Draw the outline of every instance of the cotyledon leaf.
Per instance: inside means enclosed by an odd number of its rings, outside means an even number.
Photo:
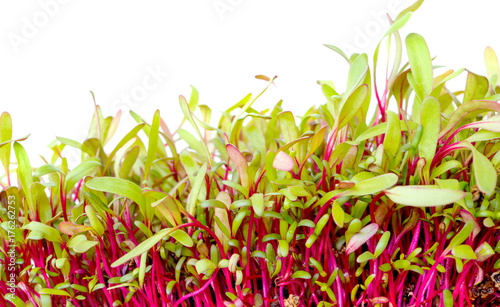
[[[398,179],[397,175],[392,173],[388,173],[364,180],[358,183],[351,188],[343,192],[344,196],[358,196],[365,195],[374,194],[387,189],[393,186],[397,183]]]
[[[70,171],[68,173],[66,177],[66,193],[67,193],[73,188],[76,183],[92,171],[95,167],[100,166],[101,166],[101,163],[97,161],[93,160],[91,160],[83,162],[76,167]]]
[[[158,136],[159,131],[160,121],[160,111],[156,109],[153,119],[149,136],[149,140],[147,154],[144,171],[144,180],[147,180],[149,175],[150,169],[155,158],[157,149],[159,134]]]
[[[111,177],[102,177],[98,178],[94,178],[86,182],[87,187],[90,189],[105,192],[116,194],[126,197],[134,201],[142,207],[146,205],[146,201],[139,186],[132,182],[124,179]]]
[[[385,122],[377,125],[368,129],[359,135],[354,141],[354,142],[359,143],[363,141],[377,136],[382,134],[387,131],[387,122]],[[413,122],[408,122],[408,126],[409,126],[411,130],[416,130],[418,126],[419,125]],[[400,123],[401,131],[407,131],[407,127],[404,121],[400,119]]]
[[[408,56],[413,78],[416,84],[416,88],[414,88],[421,101],[431,94],[433,85],[433,71],[431,57],[426,43],[424,39],[420,34],[412,33],[406,37],[406,44]]]
[[[191,191],[189,194],[186,205],[186,210],[189,214],[194,215],[196,207],[196,202],[200,193],[208,167],[207,163],[204,163],[202,167],[199,169],[198,173],[195,178]]]
[[[397,154],[400,146],[401,134],[401,126],[399,118],[397,114],[391,111],[387,111],[387,127],[383,144],[386,151],[394,158]]]
[[[421,207],[433,207],[447,205],[458,201],[464,198],[466,194],[465,192],[457,190],[445,189],[440,189],[435,186],[426,186],[424,185],[418,186],[412,185],[414,186],[397,186],[391,189],[385,191],[386,196],[390,198],[394,203],[408,206]]]
[[[428,181],[431,162],[434,157],[436,150],[440,128],[440,122],[441,111],[439,102],[433,97],[428,97],[424,99],[421,110],[421,115],[422,135],[418,147],[420,157],[425,159],[427,162],[424,168],[423,175],[426,181]]]
[[[339,112],[339,114],[335,123],[336,126],[335,129],[339,130],[349,123],[359,110],[362,106],[364,101],[368,94],[368,85],[362,84],[349,96]]]
[[[474,176],[479,190],[489,196],[494,192],[496,186],[497,180],[497,174],[495,169],[491,161],[481,153],[473,146],[467,142],[460,143],[472,151],[473,156]]]

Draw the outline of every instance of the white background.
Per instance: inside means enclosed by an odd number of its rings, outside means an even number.
[[[90,91],[94,92],[105,116],[115,114],[118,108],[125,109],[117,139],[135,125],[127,110],[133,110],[150,121],[156,109],[160,109],[162,117],[172,129],[176,128],[182,116],[178,102],[178,95],[190,96],[190,85],[196,86],[200,93],[200,103],[211,106],[214,117],[250,92],[256,94],[267,84],[253,77],[258,74],[279,75],[275,86],[254,106],[260,110],[284,99],[283,107],[299,115],[310,107],[325,102],[316,80],[333,80],[339,92],[343,92],[348,67],[345,60],[321,44],[327,43],[350,49],[345,52],[368,52],[369,58],[388,25],[382,18],[385,12],[393,16],[413,2],[409,0],[307,1],[276,0],[272,1],[228,0],[159,1],[82,1],[72,0],[0,1],[0,110],[12,114],[15,138],[31,133],[30,138],[23,143],[30,155],[33,167],[43,164],[39,154],[51,159],[46,145],[60,136],[83,142],[94,110]],[[401,31],[403,39],[410,31],[424,35],[436,64],[455,69],[466,67],[479,74],[485,74],[483,55],[485,47],[492,46],[500,55],[500,37],[498,24],[499,0],[427,0]],[[161,74],[155,82],[150,70],[160,70]],[[148,90],[142,85],[146,80]]]

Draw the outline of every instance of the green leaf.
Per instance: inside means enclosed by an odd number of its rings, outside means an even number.
[[[278,251],[277,249],[278,256],[283,257],[284,257],[288,256],[289,250],[289,243],[284,240],[278,240]]]
[[[211,274],[217,267],[211,260],[207,259],[201,259],[196,262],[195,267],[198,274],[200,274],[211,275]]]
[[[84,177],[88,175],[95,167],[100,166],[101,166],[101,163],[97,161],[89,160],[91,161],[87,161],[83,162],[73,169],[74,170],[69,171],[66,177],[66,193],[67,193],[74,187],[76,183]]]
[[[109,155],[106,161],[106,164],[104,168],[103,172],[104,174],[113,160],[113,158],[120,149],[132,139],[132,138],[137,137],[137,133],[146,125],[143,122],[135,127],[123,137],[124,138],[120,141]]]
[[[33,181],[32,169],[29,160],[28,156],[23,146],[16,141],[13,146],[18,164],[18,177],[21,183],[22,188],[24,191],[28,205],[31,211],[31,214],[35,214],[34,204],[32,198],[30,191],[30,186],[32,185]]]
[[[104,228],[102,224],[98,218],[94,210],[91,205],[86,205],[85,208],[85,212],[90,222],[91,226],[95,231],[98,236],[103,236],[104,232]]]
[[[415,33],[411,33],[406,38],[406,44],[408,56],[412,74],[416,84],[416,88],[414,88],[421,102],[422,100],[431,94],[433,86],[433,71],[431,57],[426,43],[423,37]]]
[[[494,192],[497,182],[497,174],[495,169],[491,161],[481,153],[473,146],[469,143],[460,143],[463,144],[471,150],[473,154],[473,158],[474,174],[475,180],[479,190],[489,196]]]
[[[399,118],[397,114],[391,111],[387,111],[387,128],[385,134],[384,143],[383,141],[384,148],[392,157],[396,156],[399,150],[401,139],[401,127]]]
[[[144,180],[148,180],[150,169],[155,158],[158,145],[158,141],[159,135],[158,137],[160,122],[160,111],[156,109],[151,127],[149,135],[149,139],[147,155],[144,172]]]
[[[374,257],[376,258],[382,254],[382,253],[385,249],[386,248],[391,236],[391,234],[389,231],[385,231],[382,235],[377,244],[375,250]]]
[[[357,196],[375,194],[383,190],[385,190],[395,185],[398,180],[398,176],[392,173],[388,173],[371,178],[363,180],[344,192],[342,192],[346,195],[353,196]]]
[[[308,158],[315,153],[315,152],[321,145],[324,141],[324,137],[326,132],[327,126],[323,126],[317,131],[311,140],[310,143],[311,144],[309,150],[307,154],[306,159]]]
[[[252,206],[254,210],[254,211],[257,215],[257,216],[261,217],[264,211],[264,195],[261,193],[256,193],[252,195],[250,199],[251,199]]]
[[[462,259],[477,259],[477,257],[470,245],[457,245],[459,246],[455,246],[452,250],[452,254],[456,257]]]
[[[347,244],[345,252],[347,256],[348,255],[352,253],[358,249],[372,237],[376,234],[379,229],[379,225],[375,223],[371,223],[360,230],[358,233],[354,234]]]
[[[32,221],[26,225],[21,228],[22,229],[27,229],[33,231],[39,232],[39,233],[43,234],[43,238],[49,241],[56,243],[61,243],[62,239],[58,231],[55,229],[49,226],[39,222]]]
[[[183,245],[187,247],[192,247],[194,244],[192,239],[191,238],[185,231],[179,229],[170,233],[170,236]]]
[[[345,213],[341,206],[338,203],[336,199],[333,203],[332,212],[333,219],[336,225],[342,228],[344,225],[344,221]]]
[[[118,178],[110,177],[101,177],[92,179],[86,182],[86,186],[90,189],[105,192],[111,193],[123,196],[128,198],[136,202],[140,206],[144,207],[146,204],[145,198],[140,187],[134,183],[130,181]]]
[[[492,47],[487,47],[484,52],[484,57],[486,66],[487,74],[490,83],[491,83],[492,87],[494,87],[500,84],[500,71],[498,59],[495,52]]]
[[[433,97],[426,97],[422,105],[421,114],[422,135],[418,145],[418,149],[421,157],[426,159],[428,165],[430,166],[430,163],[434,157],[436,149],[440,127],[440,118],[441,112],[439,102]]]
[[[147,252],[141,255],[140,262],[138,278],[139,282],[139,287],[142,288],[143,286],[146,271],[147,257]]]
[[[35,171],[34,176],[39,177],[52,173],[57,172],[63,174],[63,173],[60,169],[55,166],[51,164],[46,164],[41,166]]]
[[[455,247],[463,243],[471,234],[474,228],[474,222],[473,220],[469,220],[463,227],[460,231],[460,232],[455,235],[450,242],[447,248],[443,251],[443,255],[444,255],[448,254],[450,250],[451,250]]]
[[[194,216],[196,209],[196,202],[198,198],[205,179],[206,172],[208,167],[207,163],[204,163],[202,167],[199,170],[194,181],[191,191],[189,194],[186,205],[186,211],[190,214]]]
[[[66,291],[57,289],[47,288],[43,288],[45,289],[40,289],[38,293],[41,294],[56,295],[60,296],[64,296],[71,297],[71,295]]]
[[[308,273],[304,271],[299,271],[301,270],[294,272],[291,277],[294,278],[307,279],[311,279],[311,275]]]
[[[334,51],[343,57],[348,62],[350,61],[348,56],[339,48],[335,46],[326,44],[323,45]]]
[[[140,152],[140,150],[139,146],[133,146],[133,147],[129,149],[125,156],[123,161],[121,164],[119,172],[119,177],[123,179],[127,179],[133,166],[136,162]]]
[[[201,155],[205,155],[204,148],[203,144],[190,133],[187,131],[183,129],[178,129],[177,132],[180,138],[181,138],[188,144],[189,148],[194,149],[197,153]]]
[[[357,143],[361,143],[361,142],[366,140],[377,136],[382,134],[387,131],[387,127],[388,123],[384,122],[377,125],[366,130],[355,138],[354,142]],[[408,126],[409,126],[411,131],[417,129],[418,126],[419,125],[413,122],[408,122]],[[400,125],[401,131],[407,131],[407,127],[404,121],[400,119]]]
[[[12,139],[12,122],[10,114],[4,111],[0,116],[0,143],[6,142]],[[9,170],[11,150],[11,145],[7,146],[0,146],[0,160],[5,170],[5,174],[9,175]]]
[[[356,262],[361,263],[371,260],[375,258],[373,254],[371,252],[367,251],[363,253],[356,259]]]
[[[454,301],[452,292],[448,289],[444,289],[443,291],[443,295],[444,307],[453,307],[454,305]]]
[[[433,186],[424,186],[398,186],[385,191],[385,194],[395,203],[408,206],[421,207],[430,207],[441,206],[459,201],[465,197],[465,192],[456,190],[444,189],[439,189]]]
[[[151,237],[145,240],[128,253],[120,258],[116,261],[111,264],[111,267],[117,267],[138,256],[146,252],[154,246],[161,240],[171,232],[172,232],[172,229],[167,228],[159,231]]]
[[[362,84],[351,94],[343,105],[340,111],[336,122],[335,123],[335,129],[339,130],[349,123],[359,110],[362,106],[365,100],[369,93],[369,88],[367,84]]]
[[[100,243],[96,241],[87,241],[85,240],[76,245],[72,247],[75,252],[80,253],[84,253],[98,244]]]
[[[169,194],[163,198],[153,202],[151,206],[159,211],[168,221],[172,226],[178,225],[182,223],[182,217],[178,207],[174,199]]]
[[[483,99],[487,95],[489,88],[489,83],[487,78],[483,76],[478,75],[468,71],[466,86],[464,93],[463,103],[473,100]]]
[[[286,112],[282,112],[277,115],[285,144],[291,143],[299,138],[299,132],[295,123],[295,120],[293,114],[289,111],[284,111]],[[294,146],[291,150],[298,150],[298,146]]]
[[[191,111],[185,98],[186,97],[180,96],[179,99],[181,108],[183,112],[185,117],[188,121],[193,127],[198,135],[200,139],[202,144],[207,158],[207,162],[211,165],[211,159],[209,151],[207,146],[203,139],[203,137],[199,130],[199,129],[195,122],[193,118],[193,115]]]
[[[456,126],[460,126],[466,121],[477,116],[477,115],[491,111],[500,112],[500,103],[495,101],[483,100],[474,100],[462,104],[453,112],[449,119],[447,124],[439,134],[439,139],[445,136],[453,130]]]
[[[433,168],[430,178],[431,180],[439,176],[444,173],[449,171],[453,169],[458,169],[462,168],[462,164],[459,161],[455,160],[451,160],[445,162],[441,164],[437,167]]]

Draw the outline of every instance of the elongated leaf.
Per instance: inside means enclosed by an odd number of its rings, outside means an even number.
[[[454,169],[458,169],[462,168],[462,164],[456,160],[451,160],[443,163],[437,167],[433,169],[432,173],[430,178],[431,180],[450,170]]]
[[[290,111],[286,111],[278,114],[278,118],[282,134],[286,144],[290,143],[298,139],[299,138],[299,134],[298,129],[295,123],[295,120],[293,115]],[[299,147],[295,146],[291,150],[298,149],[298,148]]]
[[[368,94],[368,85],[362,84],[352,93],[346,101],[339,113],[337,121],[335,122],[337,131],[342,128],[349,123],[359,110],[362,106]]]
[[[63,173],[60,169],[55,166],[51,164],[47,164],[40,166],[35,172],[34,176],[39,177],[55,172],[57,172],[63,174]]]
[[[259,217],[262,216],[262,215],[264,211],[264,195],[261,193],[256,193],[252,195],[251,199],[252,205],[252,209],[253,207],[254,211]]]
[[[75,224],[71,222],[62,222],[59,224],[59,228],[61,232],[66,234],[70,236],[72,236],[79,233],[87,231],[92,229],[92,227],[88,226]]]
[[[116,194],[126,197],[134,201],[141,206],[145,206],[146,202],[142,192],[141,188],[134,183],[130,181],[119,178],[109,177],[102,177],[89,180],[86,184],[89,189],[105,192]]]
[[[377,125],[368,129],[359,135],[358,135],[354,141],[354,142],[359,143],[360,143],[365,140],[375,137],[382,134],[387,131],[387,122],[385,122]],[[404,121],[400,119],[400,125],[401,131],[407,131],[407,127]],[[408,122],[408,124],[411,130],[416,130],[418,126],[419,125],[413,122]]]
[[[26,225],[21,228],[22,229],[27,229],[33,231],[35,231],[41,233],[46,240],[56,243],[58,243],[62,242],[61,236],[57,230],[49,226],[39,222],[32,221]]]
[[[486,65],[487,74],[489,81],[493,87],[494,87],[499,84],[500,84],[500,71],[499,64],[497,56],[495,52],[492,47],[487,47],[484,52],[484,57]]]
[[[469,220],[462,228],[452,239],[447,247],[443,252],[443,255],[445,255],[451,251],[452,249],[461,244],[470,236],[473,231],[474,227],[474,222],[473,220]]]
[[[391,111],[387,111],[387,129],[385,133],[384,143],[383,141],[384,148],[391,156],[395,157],[399,150],[401,138],[401,128],[400,121],[398,115]]]
[[[170,233],[170,236],[176,239],[178,242],[187,247],[192,247],[194,243],[190,236],[184,231],[180,229],[179,229]]]
[[[104,168],[103,173],[105,172],[111,163],[112,162],[113,158],[118,151],[120,149],[133,138],[137,136],[137,134],[145,125],[143,122],[135,127],[123,137],[121,141],[120,141],[109,155],[107,159],[106,164]]]
[[[439,189],[433,186],[398,186],[385,191],[385,194],[394,202],[398,204],[417,207],[431,207],[440,206],[457,202],[465,197],[465,192],[456,190],[444,189]]]
[[[422,135],[418,147],[420,157],[426,159],[426,164],[423,171],[424,177],[428,182],[431,162],[434,157],[436,150],[440,128],[440,121],[441,111],[439,102],[433,97],[426,97],[422,105],[421,114]]]
[[[89,220],[91,226],[95,231],[98,236],[102,236],[104,233],[104,228],[91,205],[86,205],[85,208],[85,212]]]
[[[483,129],[494,132],[500,132],[500,115],[496,115],[481,121],[479,121],[468,124],[461,127],[460,130],[473,128],[476,129]]]
[[[500,103],[495,101],[483,100],[473,100],[463,104],[455,110],[448,121],[446,126],[439,135],[439,138],[446,136],[454,127],[459,126],[465,121],[474,117],[478,115],[489,111],[500,112]]]
[[[414,88],[421,101],[431,94],[433,85],[433,71],[431,57],[426,43],[423,37],[416,33],[412,33],[407,36],[406,41],[407,52],[412,74],[416,84],[416,88]]]
[[[469,143],[464,143],[464,142],[460,144],[464,144],[472,151],[473,155],[474,176],[479,190],[489,196],[493,193],[497,183],[497,174],[495,169],[491,161],[481,153],[473,146]]]
[[[379,225],[375,223],[371,223],[363,228],[357,233],[353,235],[347,244],[345,252],[347,256],[348,255],[352,253],[358,249],[372,237],[376,234],[379,229]]]
[[[227,152],[231,160],[236,167],[237,168],[240,179],[242,185],[245,189],[249,190],[251,185],[251,180],[248,175],[248,165],[246,160],[239,150],[233,145],[231,144],[227,144],[226,147]]]
[[[39,292],[41,294],[56,295],[60,296],[64,296],[71,297],[71,295],[66,291],[57,289],[47,288],[43,288],[45,289],[40,289]]]
[[[148,147],[147,156],[145,164],[144,176],[144,180],[148,180],[150,169],[155,158],[157,149],[159,136],[158,135],[159,131],[160,119],[160,112],[161,111],[157,110],[154,115],[149,136],[149,140]]]
[[[207,167],[209,166],[205,162],[198,172],[195,179],[190,193],[187,200],[186,207],[186,211],[190,214],[194,216],[196,208],[196,202],[198,198],[205,179],[205,176],[207,171]]]
[[[4,143],[12,139],[12,122],[10,114],[4,111],[0,116],[0,143]],[[4,168],[7,175],[9,174],[9,166],[10,162],[11,146],[0,146],[0,160]]]
[[[27,154],[23,146],[16,141],[13,146],[18,164],[18,177],[20,181],[25,194],[28,205],[31,211],[31,214],[34,215],[36,211],[35,210],[33,201],[32,197],[32,193],[30,193],[30,187],[33,182],[33,178],[31,165]]]
[[[145,240],[128,253],[116,261],[111,264],[111,267],[117,267],[136,257],[140,256],[154,246],[167,235],[173,230],[167,228],[159,231],[151,237]]]
[[[487,95],[489,88],[489,83],[487,78],[473,73],[469,71],[467,77],[466,87],[464,93],[463,103],[473,100],[483,99]]]
[[[346,196],[347,195],[352,196],[356,196],[374,194],[387,189],[395,185],[398,180],[398,176],[392,173],[388,173],[364,180],[358,183],[351,188],[344,192]]]
[[[101,166],[101,163],[97,161],[89,160],[91,161],[87,161],[83,162],[76,167],[67,174],[66,179],[66,193],[67,193],[74,187],[76,183],[91,172],[95,167],[100,166]]]
[[[175,226],[182,223],[182,217],[178,207],[174,199],[169,194],[163,198],[152,203],[151,204],[152,207],[157,209],[170,223],[173,226]]]
[[[311,143],[306,159],[313,155],[316,150],[320,147],[324,140],[324,138],[326,131],[327,126],[323,126],[317,131],[310,142]]]

